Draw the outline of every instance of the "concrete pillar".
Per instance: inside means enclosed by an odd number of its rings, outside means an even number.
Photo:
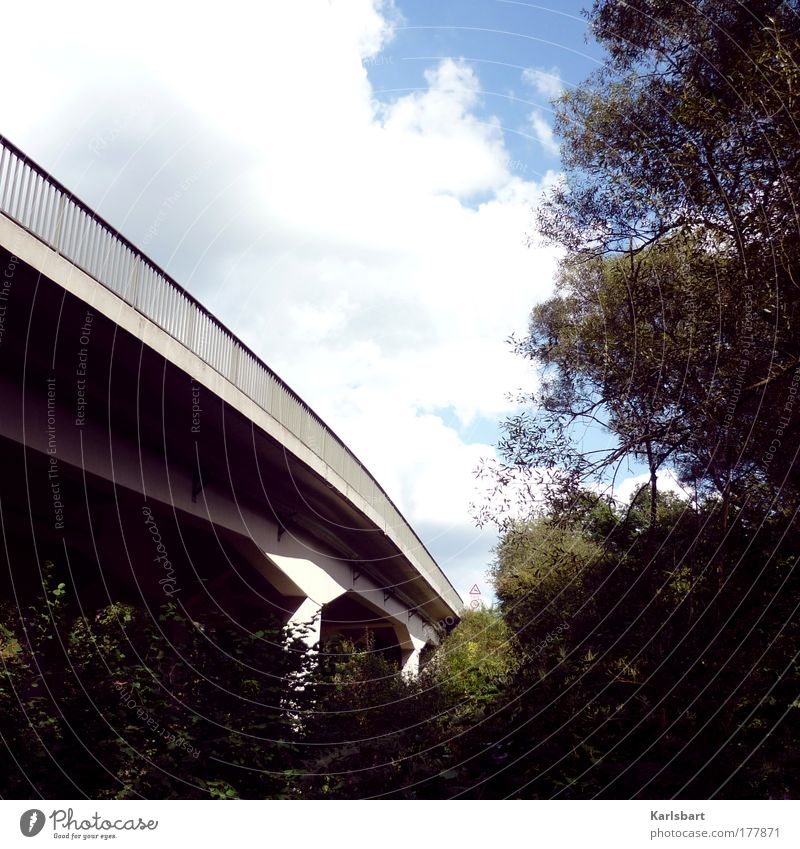
[[[346,589],[322,568],[306,558],[299,558],[265,552],[266,556],[263,572],[272,585],[287,597],[301,598],[299,605],[289,618],[285,626],[287,641],[297,636],[311,649],[320,641],[321,629],[322,607],[345,593]]]
[[[286,625],[287,638],[291,639],[297,636],[311,649],[320,642],[321,630],[322,605],[310,598],[305,598],[296,610],[289,618]]]
[[[411,646],[402,648],[401,667],[403,675],[410,677],[416,677],[419,672],[419,665],[421,652],[422,648],[426,645],[425,641],[411,635],[409,635]]]

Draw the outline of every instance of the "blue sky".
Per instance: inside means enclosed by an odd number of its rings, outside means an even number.
[[[376,68],[381,74],[370,72],[377,88],[395,82],[401,85],[423,85],[423,70],[434,60],[446,57],[462,58],[476,63],[487,90],[500,92],[519,87],[520,74],[525,68],[559,66],[566,82],[574,85],[597,66],[601,53],[594,41],[586,42],[587,27],[585,18],[581,13],[584,3],[563,2],[551,7],[501,0],[457,0],[453,2],[426,2],[422,0],[405,0],[396,5],[404,20],[395,28],[395,38],[381,51],[383,56],[397,61],[382,68],[376,60]]]
[[[419,2],[398,4],[406,22],[397,27],[394,40],[382,52],[381,57],[367,67],[378,98],[387,99],[425,84],[424,72],[434,62],[446,57],[463,59],[474,67],[481,80],[483,103],[479,113],[500,118],[508,148],[517,171],[540,179],[558,160],[557,154],[544,152],[529,125],[528,115],[533,107],[550,116],[550,106],[548,96],[532,89],[521,77],[527,68],[556,69],[566,87],[574,86],[597,67],[601,56],[598,46],[585,38],[588,32],[585,18],[580,15],[583,3],[563,2],[549,7],[502,0],[468,0],[464,2]]]
[[[548,172],[561,166],[558,151],[545,149],[530,124],[530,112],[537,111],[548,124],[552,124],[552,109],[548,93],[531,87],[524,77],[529,69],[553,72],[565,89],[576,85],[598,67],[603,53],[591,38],[583,11],[586,3],[564,1],[547,6],[510,0],[444,0],[440,2],[409,0],[395,4],[402,21],[396,26],[393,40],[365,66],[376,98],[388,105],[399,97],[426,87],[425,73],[433,64],[448,58],[460,59],[473,67],[481,80],[481,99],[474,112],[485,120],[500,119],[512,172],[524,178],[542,180]],[[495,419],[478,418],[464,428],[452,409],[443,408],[435,411],[466,440],[496,442],[498,431]]]
[[[304,0],[256,5],[232,0],[223,16],[206,14],[200,6],[143,1],[125,21],[109,19],[108,6],[92,0],[79,20],[67,6],[47,0],[31,8],[18,3],[7,15],[8,32],[37,29],[37,61],[33,65],[24,38],[4,43],[7,83],[0,107],[0,130],[91,204],[195,294],[254,349],[345,439],[396,501],[462,594],[483,581],[495,539],[474,527],[468,505],[477,498],[473,471],[482,458],[492,458],[500,420],[514,408],[506,394],[535,384],[535,375],[508,350],[508,334],[524,332],[531,306],[551,294],[558,253],[552,247],[526,247],[536,205],[561,168],[548,99],[597,68],[600,50],[586,41],[580,3],[560,2],[555,8],[494,0]],[[126,39],[107,37],[124,24]]]

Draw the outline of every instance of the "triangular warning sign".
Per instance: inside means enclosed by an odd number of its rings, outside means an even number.
[[[477,584],[474,584],[472,588],[470,589],[469,594],[472,595],[481,595],[481,592]]]

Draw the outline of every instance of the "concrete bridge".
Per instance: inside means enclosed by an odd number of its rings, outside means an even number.
[[[84,599],[106,602],[123,589],[155,605],[169,599],[190,609],[195,602],[214,606],[245,628],[257,613],[272,612],[288,625],[311,622],[310,643],[337,633],[358,640],[368,631],[377,648],[395,658],[409,674],[418,668],[420,652],[457,618],[462,601],[417,536],[372,476],[341,441],[262,361],[162,270],[10,142],[0,137],[0,458],[0,504],[11,593],[24,584],[44,557],[66,560]]]

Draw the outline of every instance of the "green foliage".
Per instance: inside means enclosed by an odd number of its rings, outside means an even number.
[[[443,641],[427,670],[427,677],[451,693],[466,717],[475,718],[478,707],[489,703],[499,695],[502,688],[514,674],[517,664],[514,636],[505,619],[493,608],[465,611],[460,622]]]
[[[561,527],[546,519],[541,519],[531,522],[512,525],[501,540],[493,573],[494,582],[505,619],[522,642],[526,632],[548,633],[568,624],[572,611],[584,594],[583,580],[586,572],[601,560],[604,553],[602,547],[578,529]]]
[[[284,702],[287,682],[303,672],[304,653],[285,650],[280,623],[264,622],[258,636],[246,633],[209,611],[191,620],[172,602],[154,612],[132,604],[111,603],[95,611],[80,610],[68,600],[72,594],[66,580],[57,580],[53,563],[43,565],[41,595],[18,608],[0,604],[0,648],[4,662],[0,675],[0,703],[6,749],[4,795],[30,796],[33,788],[50,798],[64,798],[79,793],[98,798],[219,798],[279,796],[287,791],[283,768],[296,763],[296,734]]]
[[[650,536],[648,502],[615,508],[612,526],[583,513],[568,526],[563,515],[513,526],[501,540],[494,569],[501,614],[515,633],[520,663],[489,726],[479,734],[488,754],[471,762],[461,780],[479,796],[662,797],[676,794],[698,799],[720,790],[724,796],[784,796],[796,793],[795,766],[800,727],[791,709],[796,688],[791,669],[800,646],[800,629],[793,609],[799,588],[791,550],[800,537],[794,525],[785,538],[782,517],[774,516],[752,531],[736,517],[730,551],[737,565],[719,588],[713,559],[723,534],[712,520],[718,506],[714,498],[693,506],[671,494],[659,494],[656,526]],[[777,725],[782,729],[780,741],[766,732]]]
[[[446,725],[453,701],[427,673],[417,678],[402,675],[396,665],[376,649],[370,634],[360,647],[346,639],[327,642],[308,685],[314,707],[304,719],[304,777],[298,778],[297,791],[302,797],[356,798],[436,795],[434,788],[442,782],[436,775],[446,769],[448,749],[442,742],[446,737]],[[433,776],[435,781],[418,786]]]

